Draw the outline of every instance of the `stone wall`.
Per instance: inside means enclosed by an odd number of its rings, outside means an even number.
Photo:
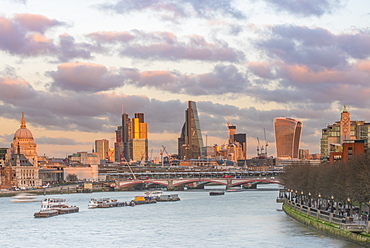
[[[285,213],[294,219],[304,224],[305,225],[312,227],[318,230],[327,234],[333,235],[350,241],[361,245],[366,247],[370,247],[370,236],[366,235],[358,234],[347,231],[342,230],[338,228],[334,225],[308,217],[308,216],[296,211],[291,208],[286,204],[283,204],[283,209]]]

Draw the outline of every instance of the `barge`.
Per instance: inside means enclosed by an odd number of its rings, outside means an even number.
[[[175,194],[165,195],[164,194],[160,196],[157,200],[159,202],[174,201],[178,201],[181,199],[178,196],[178,194]]]
[[[226,193],[223,191],[213,191],[209,192],[209,195],[212,196],[220,195],[224,195]]]

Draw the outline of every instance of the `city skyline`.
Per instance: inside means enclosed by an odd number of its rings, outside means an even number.
[[[177,141],[183,122],[183,113],[189,100],[196,102],[203,136],[207,136],[208,145],[219,144],[227,137],[227,123],[237,126],[239,131],[247,134],[248,157],[256,156],[257,138],[263,139],[265,129],[270,155],[275,155],[273,118],[281,116],[299,119],[304,123],[300,148],[320,153],[321,129],[337,120],[343,105],[347,105],[353,119],[369,121],[368,99],[370,75],[370,46],[369,15],[370,3],[361,1],[322,0],[282,2],[267,0],[234,1],[230,0],[214,1],[171,0],[149,1],[103,1],[75,1],[69,6],[56,1],[36,0],[9,0],[3,2],[0,12],[0,101],[1,118],[0,147],[9,147],[19,124],[20,114],[24,112],[30,129],[38,145],[38,153],[58,157],[64,157],[77,151],[90,151],[95,140],[106,139],[114,145],[115,127],[120,124],[122,109],[130,116],[136,113],[145,113],[148,125],[149,147],[158,155],[163,144],[170,153],[177,153]]]

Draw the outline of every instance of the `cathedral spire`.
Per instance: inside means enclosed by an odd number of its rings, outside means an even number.
[[[26,122],[24,116],[24,112],[22,112],[21,126],[19,127],[24,128],[26,128]]]

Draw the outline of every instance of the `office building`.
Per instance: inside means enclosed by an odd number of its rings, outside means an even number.
[[[276,147],[277,158],[292,158],[294,159],[299,157],[299,148],[302,129],[303,124],[299,121],[291,118],[282,117],[278,117],[274,119],[274,127]]]
[[[343,143],[353,143],[354,140],[358,140],[355,147],[364,145],[364,149],[367,149],[368,147],[370,136],[370,123],[365,123],[365,121],[355,121],[351,120],[350,115],[345,105],[341,115],[340,120],[335,122],[331,125],[328,125],[326,128],[322,129],[321,146],[321,151],[320,160],[330,161],[330,152],[343,152]],[[331,161],[337,160],[333,157]],[[363,142],[358,141],[363,139]],[[338,158],[337,154],[336,158]]]
[[[203,149],[203,141],[200,126],[197,109],[196,107],[196,103],[192,101],[189,101],[187,110],[185,112],[185,122],[182,128],[180,138],[178,138],[178,152],[181,159],[197,159],[204,158]]]
[[[95,140],[95,151],[98,155],[98,158],[102,160],[104,159],[108,159],[109,141],[105,139],[101,140]]]
[[[144,113],[135,113],[134,118],[130,119],[126,113],[122,113],[122,125],[118,127],[116,131],[115,154],[115,161],[118,162],[143,161],[148,161],[148,124],[144,122]]]

